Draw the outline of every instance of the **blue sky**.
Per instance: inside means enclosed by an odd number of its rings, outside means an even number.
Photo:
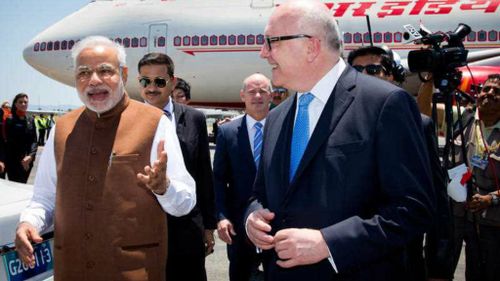
[[[66,104],[75,105],[81,105],[75,89],[53,80],[36,71],[24,61],[22,54],[24,47],[36,35],[57,21],[86,5],[91,0],[0,0],[0,81],[2,86],[0,90],[0,103],[7,99],[10,103],[17,93],[24,92],[30,96],[30,108],[35,109],[40,105],[44,106],[51,105],[57,106]]]

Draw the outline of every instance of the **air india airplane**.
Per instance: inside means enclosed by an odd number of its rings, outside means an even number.
[[[254,71],[270,75],[270,68],[265,61],[259,58],[259,52],[264,40],[264,27],[272,11],[283,0],[94,0],[76,12],[64,18],[35,37],[24,50],[24,58],[33,67],[47,76],[68,85],[73,85],[73,63],[69,52],[77,41],[89,35],[103,35],[125,46],[130,74],[127,89],[131,96],[140,99],[136,65],[141,57],[148,52],[165,52],[174,59],[176,75],[185,79],[192,85],[192,105],[201,105],[215,107],[237,107],[241,105],[238,94],[243,79]],[[351,50],[369,44],[370,37],[368,32],[366,14],[370,19],[374,45],[386,45],[399,54],[404,66],[408,51],[422,47],[404,39],[404,25],[410,24],[417,27],[421,24],[434,32],[446,32],[454,30],[460,22],[470,26],[472,30],[463,43],[469,51],[468,61],[475,66],[474,71],[480,71],[482,66],[488,66],[486,73],[500,72],[500,0],[472,0],[467,1],[451,0],[344,0],[338,1],[326,0],[325,4],[339,23],[343,38],[345,56]],[[410,91],[415,91],[416,86],[404,85]]]

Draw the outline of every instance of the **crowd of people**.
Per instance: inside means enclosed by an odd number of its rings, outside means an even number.
[[[216,143],[214,159],[211,165],[205,115],[190,106],[191,88],[189,82],[175,76],[175,62],[164,53],[148,53],[137,63],[138,77],[129,78],[124,47],[104,37],[92,36],[80,40],[72,50],[75,68],[75,86],[84,106],[54,121],[26,116],[28,96],[20,93],[13,101],[11,116],[4,120],[1,169],[14,179],[25,180],[33,164],[37,145],[45,145],[35,179],[33,199],[21,216],[16,235],[16,247],[23,262],[32,265],[36,263],[31,242],[41,242],[40,234],[54,224],[54,276],[61,280],[207,280],[205,258],[214,251],[214,232],[227,246],[229,280],[452,280],[463,242],[466,246],[466,280],[497,281],[500,262],[500,185],[500,74],[489,75],[478,95],[476,105],[462,115],[463,139],[455,141],[466,145],[465,154],[456,155],[458,164],[465,163],[467,172],[461,175],[461,187],[467,189],[467,197],[462,203],[448,197],[449,178],[439,153],[435,124],[419,102],[399,86],[405,79],[405,71],[389,48],[372,46],[354,50],[344,61],[340,30],[328,10],[320,1],[287,1],[274,10],[265,29],[265,41],[259,54],[272,68],[272,80],[258,71],[243,79],[239,96],[245,108],[245,115],[214,124]],[[144,103],[130,100],[123,87],[128,79],[138,79]],[[53,128],[41,142],[35,134],[43,128]],[[418,95],[433,95],[433,88],[426,85]]]

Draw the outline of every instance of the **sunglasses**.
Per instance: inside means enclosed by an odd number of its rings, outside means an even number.
[[[167,84],[168,82],[169,81],[161,77],[156,77],[156,78],[152,80],[149,78],[145,77],[141,77],[139,80],[139,82],[143,88],[145,88],[149,86],[153,81],[157,88],[164,88]]]
[[[370,64],[365,66],[359,65],[353,65],[353,69],[354,67],[358,72],[362,72],[366,69],[366,73],[370,75],[377,75],[381,73],[383,71],[385,71],[384,67],[381,65]]]
[[[493,95],[498,95],[500,92],[500,88],[493,86],[486,86],[482,88],[481,92],[489,93],[492,89],[493,91]]]

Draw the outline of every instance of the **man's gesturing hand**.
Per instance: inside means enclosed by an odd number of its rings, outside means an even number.
[[[44,240],[40,236],[37,230],[30,224],[26,222],[23,222],[18,225],[16,232],[15,244],[18,255],[22,262],[26,265],[33,267],[35,264],[34,249],[30,242],[40,243]]]
[[[274,246],[274,237],[268,234],[271,230],[270,221],[274,218],[275,214],[271,212],[267,209],[261,209],[251,213],[248,217],[246,222],[247,234],[249,238],[253,244],[261,249],[266,250],[272,249]]]
[[[320,231],[311,229],[300,229],[293,228],[289,229],[284,229],[277,232],[274,237],[275,249],[280,259],[277,263],[280,267],[288,268],[300,265],[314,264],[324,259],[329,257],[329,253],[327,245]]]
[[[153,162],[153,167],[145,166],[144,170],[144,174],[140,173],[136,174],[139,181],[146,185],[146,187],[155,193],[159,195],[163,195],[166,191],[168,186],[170,185],[170,181],[166,175],[167,159],[168,159],[167,154],[164,150],[164,139],[158,142],[157,151],[158,159]]]

